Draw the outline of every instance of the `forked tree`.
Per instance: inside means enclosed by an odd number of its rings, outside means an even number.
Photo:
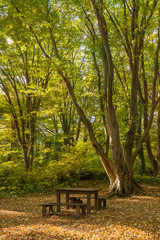
[[[150,26],[149,22],[153,17],[157,22],[157,8],[158,0],[146,1],[145,10],[143,11],[142,1],[123,1],[123,4],[116,3],[115,11],[120,10],[123,12],[124,19],[131,19],[130,24],[122,27],[116,19],[115,20],[108,10],[106,1],[101,0],[97,1],[93,0],[87,1],[58,1],[34,1],[34,5],[29,0],[23,5],[17,1],[11,0],[11,7],[14,8],[17,15],[21,20],[26,28],[30,30],[30,34],[33,36],[42,52],[46,58],[51,60],[55,70],[64,82],[67,88],[73,103],[81,120],[86,128],[92,145],[101,160],[105,170],[110,180],[110,184],[114,194],[128,195],[137,190],[137,186],[133,180],[133,168],[135,160],[148,134],[152,124],[155,109],[160,100],[157,95],[157,81],[158,75],[157,67],[160,44],[160,38],[155,38],[156,46],[156,50],[153,59],[154,69],[151,96],[151,107],[146,127],[135,148],[135,137],[137,125],[138,112],[137,107],[137,101],[139,82],[139,64],[142,51],[144,48],[144,43],[146,38],[147,30]],[[104,109],[102,114],[106,119],[105,132],[109,139],[111,158],[106,152],[106,147],[98,139],[91,123],[85,110],[80,103],[75,90],[72,85],[73,79],[77,77],[83,82],[84,80],[83,72],[81,76],[74,74],[73,69],[78,72],[78,67],[76,68],[70,58],[71,54],[79,47],[79,51],[83,51],[85,45],[87,48],[83,55],[87,54],[88,49],[94,47],[87,43],[92,40],[86,36],[89,34],[83,31],[89,31],[94,37],[99,48],[99,51],[97,63],[101,65],[100,69],[103,80],[101,83],[101,90],[103,89],[103,95],[99,96],[102,101]],[[130,90],[128,127],[125,144],[122,145],[120,137],[118,120],[116,114],[115,104],[113,99],[114,68],[112,50],[115,43],[111,43],[109,40],[111,29],[108,25],[108,21],[112,23],[121,37],[122,47],[126,52],[129,62],[125,70],[130,69]],[[48,48],[45,43],[46,39],[50,39],[53,48]],[[28,11],[33,11],[35,15],[29,19],[28,16]],[[74,44],[79,36],[81,44]],[[68,5],[74,10],[69,13]],[[157,31],[152,27],[152,32]],[[83,61],[82,55],[79,60]],[[76,28],[74,22],[78,23]],[[101,91],[97,91],[100,95]],[[129,13],[129,18],[126,17]],[[81,19],[80,15],[84,16]],[[81,29],[85,26],[87,28]],[[82,38],[82,31],[84,34]]]

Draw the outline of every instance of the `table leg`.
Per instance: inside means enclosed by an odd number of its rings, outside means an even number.
[[[66,203],[69,203],[69,193],[66,193]],[[69,209],[69,206],[66,206],[66,209]]]
[[[60,203],[60,199],[61,201],[60,197],[60,193],[57,193],[57,203]],[[57,212],[60,212],[60,206],[61,205],[57,206]]]
[[[95,193],[95,210],[98,210],[99,209],[98,202],[98,193]]]
[[[91,194],[89,193],[87,193],[87,213],[90,213],[91,211]]]
[[[42,216],[45,217],[46,215],[46,206],[44,205],[42,205]]]

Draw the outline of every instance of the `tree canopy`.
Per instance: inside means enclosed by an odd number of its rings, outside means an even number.
[[[0,59],[1,57],[0,71],[1,99],[4,99],[6,106],[1,115],[3,126],[7,126],[4,121],[6,117],[14,136],[19,145],[19,151],[22,151],[26,169],[31,170],[40,153],[40,147],[44,146],[46,150],[43,159],[58,160],[69,147],[73,147],[79,142],[90,142],[96,153],[99,157],[109,178],[111,187],[115,194],[130,194],[137,190],[137,185],[133,182],[134,166],[135,162],[139,155],[144,172],[145,159],[148,158],[153,174],[158,174],[160,165],[160,98],[159,51],[160,47],[159,0],[110,1],[100,0],[80,1],[50,0],[27,0],[23,2],[15,0],[3,0],[1,4],[1,20],[0,24],[2,31],[0,36],[1,42]],[[12,152],[15,146],[14,141],[4,140],[10,142]]]

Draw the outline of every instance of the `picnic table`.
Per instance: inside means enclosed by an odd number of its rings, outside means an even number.
[[[98,196],[98,189],[78,188],[60,188],[58,189],[57,190],[57,201],[55,202],[47,203],[43,203],[42,206],[42,213],[43,217],[47,216],[49,213],[49,215],[53,215],[54,211],[53,210],[54,205],[57,209],[57,212],[60,212],[61,207],[65,206],[68,210],[71,206],[74,209],[76,209],[76,217],[79,217],[81,212],[82,215],[85,215],[87,209],[87,213],[90,213],[91,211],[92,206],[91,205],[91,199],[94,199],[95,206],[95,210],[107,209],[106,208],[106,197],[104,196]],[[64,194],[65,194],[65,203],[63,200],[61,203],[61,195]],[[83,203],[83,202],[81,199],[85,198],[87,201],[87,203]],[[49,207],[49,212],[47,215],[47,211],[46,211]],[[80,195],[87,195],[84,197],[78,195]],[[72,196],[75,195],[77,196]]]
[[[61,195],[64,194],[66,195],[66,204],[69,204],[70,195],[74,194],[79,195],[86,195],[87,201],[87,213],[90,213],[91,211],[91,197],[93,194],[93,198],[95,203],[95,210],[98,210],[99,206],[98,199],[98,189],[79,188],[59,188],[59,190],[58,188],[56,192],[57,194],[57,212],[61,212],[60,211]],[[67,207],[68,209],[68,206]]]

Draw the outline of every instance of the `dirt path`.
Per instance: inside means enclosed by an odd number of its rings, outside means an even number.
[[[98,211],[79,219],[75,219],[73,213],[64,211],[59,215],[54,215],[49,218],[42,218],[40,204],[46,202],[55,200],[55,195],[50,196],[34,195],[23,197],[16,197],[0,199],[0,240],[21,239],[35,239],[39,240],[56,239],[74,240],[81,239],[85,240],[89,239],[93,239],[97,240],[102,239],[111,239],[116,240],[120,239],[125,240],[136,239],[152,239],[156,240],[160,239],[160,188],[148,186],[145,186],[146,194],[142,196],[138,196],[134,195],[129,198],[115,198],[107,200],[107,210]]]

